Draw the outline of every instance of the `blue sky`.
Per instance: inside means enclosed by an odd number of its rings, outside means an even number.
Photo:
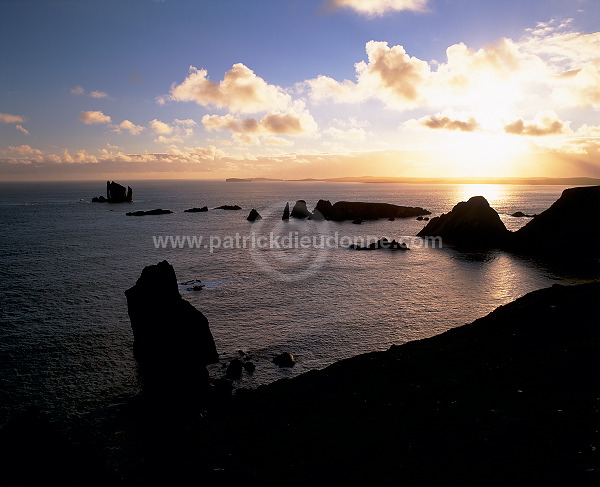
[[[265,1],[211,0],[2,0],[0,12],[0,179],[91,178],[122,174],[143,177],[309,176],[326,177],[358,175],[419,176],[512,176],[600,176],[600,116],[600,2],[592,0],[272,0]]]

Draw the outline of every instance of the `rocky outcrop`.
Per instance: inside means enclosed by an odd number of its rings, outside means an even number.
[[[305,200],[298,200],[295,204],[290,215],[292,218],[303,219],[312,217],[312,213],[307,209],[306,202]]]
[[[370,243],[369,245],[363,246],[356,244],[352,244],[348,247],[351,249],[360,250],[377,250],[381,249],[398,250],[410,250],[407,245],[403,242],[399,242],[394,239],[390,241],[387,237],[381,237],[378,241]]]
[[[184,210],[184,212],[192,213],[201,212],[206,212],[208,211],[208,207],[206,206],[202,207],[196,207]]]
[[[247,218],[248,221],[252,222],[262,219],[261,215],[260,215],[256,209],[252,209]]]
[[[128,212],[127,211],[126,216],[141,216],[156,215],[169,214],[174,213],[170,210],[165,210],[160,208],[152,210],[144,211],[141,210],[133,212]]]
[[[154,397],[183,396],[201,396],[208,385],[208,375],[206,365],[217,362],[218,356],[214,340],[206,317],[179,294],[177,281],[174,269],[166,260],[157,264],[145,267],[135,285],[125,292],[134,338],[133,352],[139,365],[145,392]]]
[[[228,365],[226,371],[226,378],[232,380],[238,380],[242,377],[243,363],[239,358],[234,358]]]
[[[280,367],[292,367],[295,365],[296,361],[294,355],[288,352],[283,352],[273,358],[273,363],[274,363]]]
[[[223,205],[221,206],[217,207],[214,209],[229,210],[229,211],[236,210],[240,210],[243,208],[237,205]]]
[[[132,188],[128,186],[127,188],[113,181],[107,181],[106,198],[104,196],[94,197],[91,202],[101,202],[117,203],[132,202]]]
[[[600,186],[590,186],[565,189],[560,198],[549,208],[535,217],[512,235],[508,245],[509,249],[521,252],[554,255],[562,254],[565,250],[579,254],[600,255]]]
[[[324,200],[320,200],[315,209],[326,219],[335,221],[356,220],[375,220],[383,218],[410,218],[430,214],[429,211],[419,207],[409,207],[383,203],[355,202],[340,201],[332,205],[329,201]]]
[[[314,220],[320,220],[329,219],[331,215],[332,206],[333,206],[329,200],[319,200],[314,210],[313,215]]]
[[[537,215],[532,215],[526,214],[520,211],[517,211],[510,215],[513,217],[527,217],[531,218]]]
[[[282,220],[289,220],[290,216],[289,202],[288,204],[286,201],[286,207],[285,205],[284,211],[282,216]]]
[[[471,197],[467,202],[460,202],[448,213],[432,218],[428,223],[417,235],[421,237],[441,237],[444,243],[452,244],[457,247],[470,248],[503,247],[506,243],[510,234],[496,211],[492,209],[486,199],[482,196]]]

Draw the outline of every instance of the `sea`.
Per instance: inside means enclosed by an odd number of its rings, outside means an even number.
[[[133,339],[124,291],[134,285],[144,267],[166,260],[174,266],[182,296],[207,316],[221,360],[209,368],[212,378],[224,376],[226,363],[244,353],[257,367],[252,374],[245,371],[235,387],[250,388],[325,367],[338,360],[439,334],[449,329],[470,322],[527,293],[556,283],[571,284],[599,278],[599,261],[579,261],[577,247],[585,244],[583,235],[574,235],[570,248],[557,248],[554,259],[544,260],[514,255],[503,251],[463,252],[414,237],[426,223],[415,218],[341,223],[281,218],[285,203],[303,199],[311,211],[319,200],[381,202],[426,208],[434,217],[475,195],[485,196],[509,229],[516,230],[531,219],[509,216],[518,210],[531,215],[544,211],[559,197],[565,186],[402,184],[261,181],[243,182],[172,180],[117,181],[133,188],[134,202],[121,204],[91,203],[91,197],[105,195],[106,181],[22,183],[0,183],[0,425],[32,405],[64,418],[78,417],[136,395],[141,387],[132,351]],[[368,242],[383,236],[405,242],[410,251],[359,251],[348,248],[351,243]],[[271,361],[280,352],[291,352],[298,361],[293,368],[280,368]],[[172,214],[127,217],[126,212],[158,208],[173,210]],[[251,223],[246,217],[254,207],[263,218]],[[189,214],[183,210],[207,205],[210,211]],[[213,209],[222,205],[240,205],[241,210]],[[173,323],[164,322],[165,334]]]

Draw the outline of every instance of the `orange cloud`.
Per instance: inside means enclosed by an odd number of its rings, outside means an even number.
[[[474,117],[471,117],[467,120],[463,120],[439,114],[424,117],[418,120],[420,124],[431,129],[457,130],[465,132],[473,132],[479,129],[480,125]]]
[[[570,122],[564,122],[558,119],[557,114],[549,110],[538,114],[534,121],[526,122],[521,118],[509,123],[504,126],[504,131],[510,134],[530,136],[544,136],[564,134],[572,132],[569,126]]]
[[[85,124],[91,125],[92,124],[107,124],[111,123],[111,117],[107,115],[100,111],[84,111],[80,113],[79,119]]]
[[[23,116],[15,115],[4,113],[0,113],[0,122],[5,123],[22,123],[25,121]]]

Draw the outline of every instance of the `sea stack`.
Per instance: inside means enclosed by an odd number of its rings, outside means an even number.
[[[282,220],[289,220],[290,216],[289,202],[286,202],[286,207],[285,205],[284,211],[282,216]]]
[[[295,204],[293,208],[291,213],[291,217],[299,219],[303,219],[307,218],[312,217],[312,215],[307,208],[305,200],[298,200]]]
[[[261,215],[260,215],[256,209],[252,209],[247,218],[248,221],[252,222],[262,219]]]
[[[208,373],[205,365],[218,362],[218,355],[213,337],[206,317],[180,295],[174,269],[166,260],[157,264],[145,267],[135,285],[125,292],[134,338],[133,352],[140,368],[145,394],[154,398],[171,401],[175,398],[184,399],[198,399],[206,394],[208,386]]]
[[[428,223],[417,235],[421,237],[441,237],[444,243],[448,243],[457,247],[468,248],[488,248],[493,247],[500,248],[505,244],[510,234],[496,211],[492,208],[483,196],[474,196],[467,201],[458,203],[450,212],[431,219]]]

